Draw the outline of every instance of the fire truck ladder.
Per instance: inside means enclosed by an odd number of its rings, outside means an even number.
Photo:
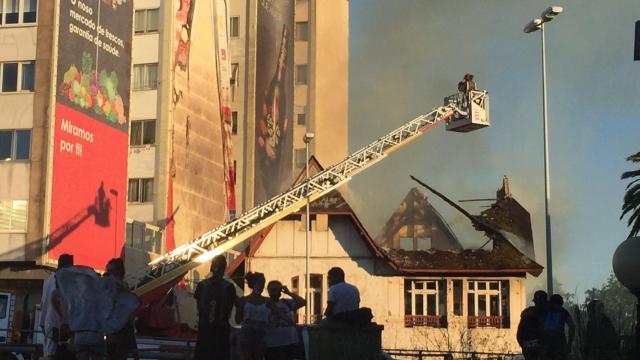
[[[447,101],[444,106],[438,107],[425,115],[421,115],[378,139],[339,162],[309,178],[308,182],[301,183],[244,213],[239,217],[224,224],[202,235],[190,243],[182,245],[149,263],[143,271],[134,274],[126,280],[137,295],[142,295],[173,280],[180,278],[190,270],[239,244],[266,227],[303,207],[307,201],[312,202],[347,182],[356,174],[380,161],[390,153],[414,140],[438,123],[449,119],[455,114],[461,113],[458,103]],[[483,92],[484,96],[488,98],[487,93]]]

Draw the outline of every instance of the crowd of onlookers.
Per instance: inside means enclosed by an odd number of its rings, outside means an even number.
[[[581,358],[588,360],[612,360],[619,359],[619,344],[617,332],[604,311],[604,304],[598,300],[592,300],[587,306],[587,323],[582,346],[574,346],[574,340],[576,332],[576,326],[570,313],[563,307],[564,301],[561,295],[555,294],[549,297],[545,291],[539,290],[534,293],[534,305],[525,309],[522,313],[517,332],[517,339],[526,360],[560,360],[569,359],[573,350],[581,353]]]
[[[257,272],[248,272],[244,278],[250,291],[247,295],[225,274],[227,262],[222,254],[212,259],[210,276],[198,284],[194,292],[198,313],[198,335],[194,359],[230,359],[232,338],[236,349],[233,355],[243,360],[284,360],[305,358],[299,328],[295,326],[294,313],[306,305],[306,300],[290,290],[278,280],[266,281],[264,274]],[[73,256],[64,253],[58,260],[58,269],[44,282],[41,309],[40,324],[45,336],[43,350],[45,359],[76,359],[81,360],[138,358],[133,318],[135,309],[110,313],[101,308],[118,307],[117,299],[132,295],[124,281],[125,269],[123,259],[116,258],[109,261],[104,274],[99,275],[90,268],[74,265]],[[329,288],[324,320],[320,322],[320,326],[338,323],[356,325],[369,323],[372,317],[369,309],[359,307],[360,299],[358,288],[345,282],[345,273],[341,268],[335,267],[329,270],[327,276]],[[240,325],[238,330],[232,330],[230,319]],[[111,284],[112,290],[103,290]],[[114,297],[112,301],[103,297]],[[266,286],[267,296],[263,295]],[[120,319],[104,319],[108,317]]]
[[[199,283],[194,294],[198,308],[198,338],[195,355],[195,359],[229,359],[231,346],[231,328],[229,321],[235,306],[235,320],[241,327],[235,337],[240,359],[245,360],[283,360],[304,358],[301,337],[295,325],[293,313],[306,305],[306,299],[292,292],[278,280],[272,280],[267,284],[264,274],[257,272],[248,272],[244,277],[251,292],[245,296],[237,297],[234,285],[230,279],[224,277],[226,261],[222,255],[213,259],[211,267],[211,277]],[[326,318],[321,325],[337,322],[356,324],[368,322],[371,318],[367,310],[359,308],[360,298],[358,288],[345,282],[345,274],[341,268],[335,267],[328,271],[329,292],[325,314]],[[264,296],[265,284],[268,296]],[[282,298],[283,293],[288,298]]]

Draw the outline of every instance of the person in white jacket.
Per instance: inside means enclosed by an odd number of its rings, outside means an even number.
[[[58,348],[58,344],[61,339],[61,333],[62,327],[65,323],[63,319],[63,314],[61,302],[61,298],[57,290],[56,273],[54,272],[44,281],[42,293],[41,306],[40,326],[44,333],[44,343],[43,350],[45,359],[54,359]],[[73,256],[69,254],[61,254],[58,260],[58,269],[60,269],[72,266],[74,261]]]

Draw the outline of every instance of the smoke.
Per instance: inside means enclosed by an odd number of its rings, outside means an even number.
[[[545,266],[545,224],[539,35],[522,34],[523,25],[548,5],[542,1],[518,2],[487,0],[481,2],[444,0],[414,1],[350,0],[350,148],[354,150],[441,103],[444,96],[454,93],[464,73],[473,73],[480,89],[490,90],[492,127],[466,134],[447,133],[441,125],[352,180],[346,197],[371,234],[377,233],[414,183],[408,178],[411,173],[454,200],[493,197],[504,173],[510,177],[512,194],[531,213],[537,262]],[[640,126],[634,119],[640,108],[635,98],[640,77],[631,64],[634,19],[630,8],[640,12],[640,4],[632,0],[612,4],[595,1],[569,0],[564,3],[566,12],[548,27],[547,49],[550,127],[551,207],[555,276],[568,286],[592,287],[605,279],[610,270],[610,260],[615,244],[627,236],[624,227],[617,219],[623,186],[617,179],[625,167],[623,157],[637,150],[637,140],[630,134],[637,134]],[[482,235],[472,229],[465,218],[432,196],[428,197],[466,246],[472,247],[483,241]],[[483,210],[477,203],[464,203],[465,208],[474,214]],[[584,261],[595,262],[588,272],[575,270]],[[543,274],[534,285],[539,288],[545,282]],[[626,38],[626,49],[623,42],[610,40]]]

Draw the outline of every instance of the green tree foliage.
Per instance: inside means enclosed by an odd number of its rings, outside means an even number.
[[[585,292],[585,304],[592,300],[599,300],[603,302],[605,306],[605,310],[607,315],[617,330],[620,335],[629,335],[633,333],[633,327],[635,323],[635,307],[636,299],[627,288],[622,285],[612,273],[600,288],[593,288]]]
[[[629,179],[633,179],[627,186],[623,201],[621,219],[629,213],[628,224],[631,228],[629,236],[636,236],[640,231],[640,169],[628,171],[623,173],[621,177],[622,180]],[[633,163],[640,163],[640,152],[639,152],[628,157],[627,160]]]

